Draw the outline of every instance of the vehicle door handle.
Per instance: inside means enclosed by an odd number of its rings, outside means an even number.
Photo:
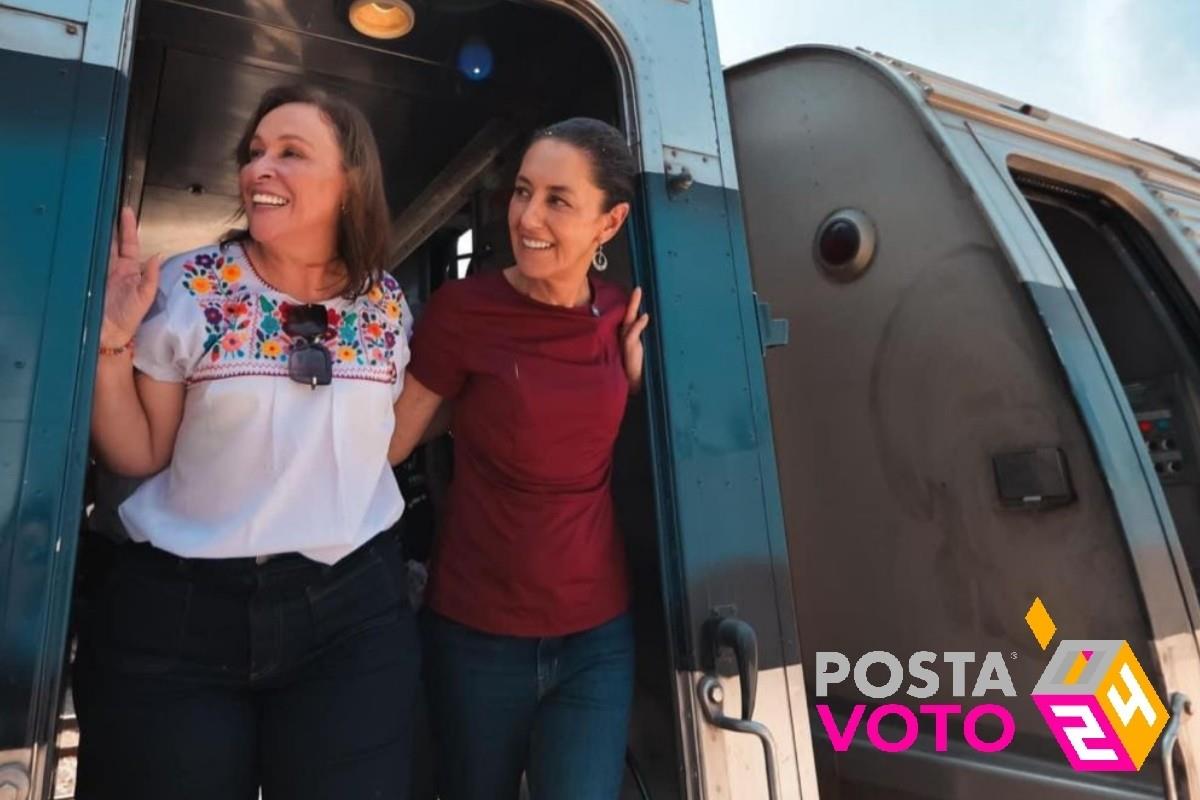
[[[1178,792],[1176,784],[1173,757],[1178,741],[1179,730],[1183,716],[1191,714],[1190,700],[1183,692],[1173,692],[1170,698],[1171,710],[1171,718],[1164,731],[1161,742],[1162,764],[1166,800],[1178,800]]]
[[[727,617],[713,620],[706,626],[705,635],[710,647],[710,667],[697,686],[698,696],[703,713],[709,723],[724,730],[754,735],[759,739],[763,749],[768,782],[769,800],[780,799],[775,743],[770,731],[765,725],[752,719],[756,698],[758,670],[757,638],[753,628],[747,623],[739,619]],[[732,650],[736,662],[741,691],[741,714],[739,718],[729,717],[723,712],[724,690],[716,673],[716,664],[725,650]]]

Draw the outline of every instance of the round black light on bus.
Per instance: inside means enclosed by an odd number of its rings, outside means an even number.
[[[415,23],[415,14],[410,4],[402,0],[354,0],[349,7],[349,21],[356,30],[366,36],[378,39],[394,39],[403,37],[411,31]]]
[[[840,209],[827,216],[817,229],[813,249],[814,260],[826,275],[835,281],[848,282],[855,280],[863,274],[872,263],[877,247],[877,234],[874,224],[865,213],[857,209]]]

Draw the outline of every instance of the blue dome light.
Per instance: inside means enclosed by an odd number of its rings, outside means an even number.
[[[472,37],[464,42],[459,51],[457,61],[457,66],[460,72],[469,80],[480,81],[487,79],[492,73],[494,65],[493,53],[490,47],[480,37]]]

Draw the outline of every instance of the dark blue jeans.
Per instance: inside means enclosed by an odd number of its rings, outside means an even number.
[[[498,636],[477,631],[427,611],[424,619],[427,688],[436,746],[440,800],[514,800],[518,795],[521,776],[525,772],[532,800],[617,800],[621,787],[634,672],[634,638],[629,614],[593,629],[562,637],[538,638]]]
[[[291,554],[257,565],[253,559],[185,560],[144,545],[121,545],[91,591],[85,593],[74,682],[81,737],[77,796],[80,800],[197,799],[256,800],[260,786],[265,800],[331,800],[408,797],[412,718],[419,670],[419,634],[406,595],[406,573],[397,541],[391,535],[378,537],[331,568]]]

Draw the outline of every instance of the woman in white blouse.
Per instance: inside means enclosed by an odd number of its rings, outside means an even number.
[[[408,355],[409,311],[396,281],[384,272],[389,222],[377,149],[367,120],[351,105],[318,89],[285,86],[265,94],[237,149],[241,199],[249,227],[219,243],[170,258],[141,261],[133,213],[124,209],[110,267],[91,425],[98,457],[117,474],[151,477],[118,509],[131,543],[119,546],[82,623],[75,681],[81,733],[79,798],[257,798],[407,797],[410,726],[420,656],[399,544],[385,532],[405,507],[386,456]]]

